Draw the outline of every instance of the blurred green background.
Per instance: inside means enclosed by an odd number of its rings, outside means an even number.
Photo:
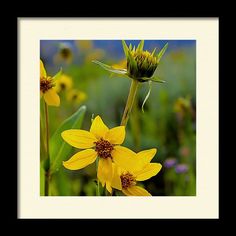
[[[145,40],[144,48],[151,51],[156,47],[158,52],[168,41],[169,46],[158,67],[155,74],[167,82],[163,84],[152,83],[152,92],[144,107],[144,114],[141,109],[142,103],[148,91],[148,83],[142,83],[126,130],[126,137],[124,145],[136,151],[157,147],[157,153],[152,162],[160,162],[163,166],[162,170],[154,177],[141,183],[153,196],[194,196],[196,192],[196,42],[192,40]],[[131,82],[129,79],[115,76],[93,63],[92,60],[99,60],[107,64],[122,67],[125,60],[121,40],[97,40],[93,41],[85,40],[41,40],[40,45],[40,56],[49,75],[53,75],[62,67],[65,78],[61,80],[61,86],[58,90],[61,100],[60,107],[49,107],[49,113],[50,135],[52,135],[61,123],[75,112],[82,104],[88,108],[81,128],[86,130],[90,128],[92,115],[100,115],[105,123],[111,128],[120,124],[123,111]],[[76,171],[69,171],[62,166],[52,177],[50,195],[69,196],[92,196],[96,195],[96,171],[95,163],[83,169]],[[139,41],[127,40],[127,44],[138,45]],[[74,153],[79,150],[74,149]]]

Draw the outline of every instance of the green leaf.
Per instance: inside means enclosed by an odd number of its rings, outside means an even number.
[[[150,80],[154,82],[161,83],[165,83],[166,81],[159,79],[161,78],[156,77],[152,77]]]
[[[151,55],[154,56],[156,49],[155,47]]]
[[[159,63],[161,59],[168,47],[168,43],[165,44],[165,45],[158,54],[157,57],[158,63]]]
[[[137,48],[137,51],[143,51],[144,44],[144,40],[141,40]]]
[[[152,81],[147,82],[149,83],[149,89],[147,94],[144,100],[141,108],[143,113],[144,113],[144,106],[150,95],[152,87],[151,84],[152,86]]]
[[[128,57],[128,53],[129,49],[125,41],[123,39],[122,42],[123,48],[126,58]]]
[[[132,51],[132,44],[130,44],[129,47],[129,51]]]
[[[54,175],[55,186],[58,192],[58,195],[61,196],[72,196],[72,187],[73,183],[72,179],[68,178],[70,177],[66,171],[67,170],[63,170],[56,172]],[[75,179],[76,183],[80,184],[80,183],[79,179]],[[68,184],[69,183],[71,184]]]
[[[121,78],[125,78],[126,80],[126,78],[130,79],[130,77],[126,74],[119,74],[111,73],[109,77],[110,78],[115,78],[113,77],[117,78],[117,77]]]
[[[108,71],[113,73],[125,75],[127,72],[127,70],[125,69],[115,69],[114,67],[110,66],[98,61],[94,60],[92,62],[99,65],[100,66],[104,69]]]
[[[62,73],[62,67],[59,72],[55,75],[54,75],[52,79],[55,81],[61,77]]]
[[[72,150],[72,147],[65,142],[64,141],[61,136],[61,134],[64,130],[73,129],[80,129],[83,121],[86,110],[86,106],[81,106],[74,114],[65,120],[55,132],[51,138],[50,141],[50,159],[51,164],[50,169],[51,174],[58,170],[62,165],[62,161],[67,160]]]
[[[130,63],[132,68],[136,71],[138,70],[137,67],[137,62],[135,60],[132,56],[129,50],[128,52],[128,59]]]

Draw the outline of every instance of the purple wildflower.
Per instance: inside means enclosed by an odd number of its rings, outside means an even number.
[[[175,166],[175,165],[177,162],[178,161],[174,158],[167,158],[164,163],[164,167],[166,168],[170,168],[174,166]]]
[[[187,172],[189,168],[188,165],[184,164],[179,164],[175,166],[175,169],[176,173],[179,173],[177,174],[182,173],[186,173]]]

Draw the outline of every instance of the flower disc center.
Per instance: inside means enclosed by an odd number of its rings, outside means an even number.
[[[98,156],[102,158],[106,158],[111,157],[111,153],[113,149],[114,149],[112,144],[108,141],[101,138],[99,141],[95,142],[95,150],[98,154]]]
[[[53,87],[55,85],[52,83],[52,79],[50,77],[46,78],[42,77],[40,79],[40,91],[42,91],[44,93]]]
[[[66,84],[64,83],[60,83],[61,90],[64,91],[66,88]]]
[[[122,187],[123,189],[127,189],[129,187],[136,185],[136,180],[134,176],[128,172],[126,173],[121,175],[120,178],[121,179]]]

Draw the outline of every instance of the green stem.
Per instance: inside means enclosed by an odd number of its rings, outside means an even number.
[[[131,131],[133,135],[134,146],[134,150],[137,152],[139,151],[140,147],[140,129],[139,111],[138,104],[138,99],[135,99],[133,106],[133,112],[131,118],[130,116]]]
[[[48,106],[45,101],[44,103],[45,107],[45,131],[46,147],[46,155],[47,169],[45,171],[45,196],[49,196],[49,190],[50,174],[50,162],[49,145],[49,119],[48,110]]]
[[[121,126],[126,126],[130,115],[135,98],[138,87],[139,82],[137,81],[139,80],[133,79],[132,80],[130,88],[129,93],[126,104],[124,112],[122,117]]]

